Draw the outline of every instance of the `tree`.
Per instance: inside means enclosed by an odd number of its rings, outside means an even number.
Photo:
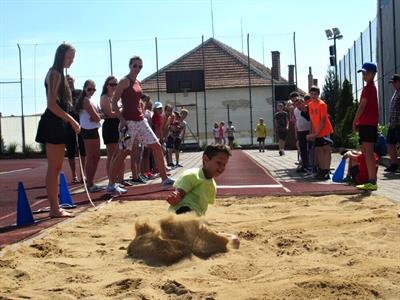
[[[354,147],[354,146],[349,139],[349,136],[352,132],[352,125],[357,108],[358,104],[354,102],[352,91],[352,86],[349,81],[345,80],[342,85],[336,106],[336,112],[335,116],[336,122],[334,129],[334,138],[336,146],[350,147]]]
[[[321,97],[326,103],[328,107],[328,111],[332,125],[334,126],[336,119],[335,107],[339,96],[339,87],[337,82],[336,81],[335,73],[332,69],[328,69],[325,79],[325,84],[324,84],[322,92]]]

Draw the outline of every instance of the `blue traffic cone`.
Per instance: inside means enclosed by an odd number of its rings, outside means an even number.
[[[335,182],[342,182],[344,177],[345,168],[346,164],[346,159],[343,158],[340,162],[334,173],[333,178],[332,176],[332,181]]]
[[[72,199],[65,176],[63,172],[61,172],[60,175],[59,195],[59,205],[65,208],[71,208],[75,207],[75,206]]]
[[[34,220],[31,208],[28,200],[26,194],[24,187],[22,182],[18,182],[18,190],[17,211],[17,218],[16,222],[17,226],[21,226],[33,224]]]

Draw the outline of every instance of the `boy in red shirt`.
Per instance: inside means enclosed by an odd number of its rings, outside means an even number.
[[[376,165],[374,159],[374,145],[377,140],[377,129],[379,117],[378,102],[377,91],[374,82],[374,78],[378,69],[374,63],[364,63],[361,70],[357,70],[362,73],[362,77],[366,84],[362,91],[360,98],[360,102],[353,123],[353,131],[359,131],[359,142],[361,145],[361,150],[365,158],[368,174],[368,182],[356,186],[360,189],[372,191],[377,190],[377,176]]]
[[[369,179],[369,177],[365,158],[363,153],[358,151],[347,151],[343,156],[344,159],[349,159],[349,164],[348,168],[347,177],[343,180],[346,182],[353,183],[357,185],[361,185],[367,183]],[[374,163],[376,167],[376,171],[378,170],[379,160],[378,156],[373,152]]]

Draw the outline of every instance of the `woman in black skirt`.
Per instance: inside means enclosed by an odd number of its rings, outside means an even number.
[[[118,83],[117,79],[113,76],[109,76],[105,81],[102,90],[100,101],[100,106],[105,119],[102,128],[102,133],[103,141],[106,146],[107,152],[107,158],[106,167],[107,175],[109,175],[110,165],[117,152],[118,148],[119,136],[119,120],[116,114],[112,109],[112,105],[111,101]],[[122,167],[117,180],[117,181],[122,183],[123,179],[124,170]]]
[[[73,217],[70,213],[61,209],[58,204],[59,184],[59,176],[63,163],[65,148],[68,138],[68,131],[67,127],[71,126],[75,133],[80,133],[80,126],[72,116],[67,113],[72,103],[72,98],[70,89],[64,75],[64,68],[69,68],[73,62],[75,55],[75,49],[69,44],[63,43],[57,48],[53,65],[49,70],[46,76],[45,81],[47,100],[47,109],[41,117],[38,127],[36,138],[36,142],[45,144],[48,163],[48,167],[46,177],[46,186],[50,208],[50,217],[54,218],[63,217]]]

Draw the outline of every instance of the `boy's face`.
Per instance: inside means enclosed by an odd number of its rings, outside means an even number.
[[[263,119],[259,119],[259,123],[262,124],[264,123],[264,120]]]
[[[312,100],[318,100],[319,96],[319,93],[316,91],[312,91],[308,94],[310,94]]]
[[[227,162],[228,164],[229,157],[227,154],[220,152],[222,153],[218,153],[213,157],[211,159],[206,156],[208,155],[203,155],[203,168],[205,171],[207,178],[213,178],[217,177],[223,173],[225,169]]]
[[[369,82],[373,81],[376,73],[375,72],[367,71],[366,72],[362,72],[362,77],[364,81]]]

